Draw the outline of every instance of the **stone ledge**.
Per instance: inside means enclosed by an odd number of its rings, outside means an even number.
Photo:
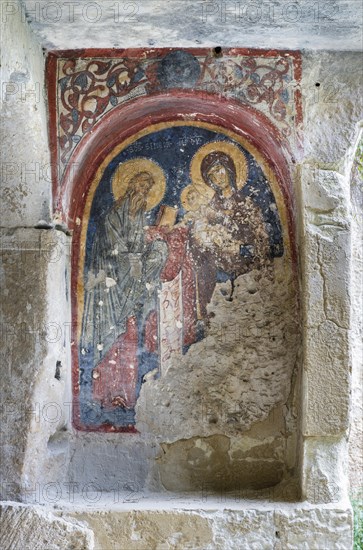
[[[183,507],[179,499],[162,500],[147,504],[136,504],[137,509],[127,509],[116,505],[114,509],[91,506],[87,511],[83,505],[73,510],[59,512],[64,518],[80,521],[86,525],[94,532],[95,540],[94,550],[143,550],[150,549],[237,550],[252,549],[265,550],[335,550],[350,550],[352,546],[352,514],[349,502],[343,501],[335,504],[315,506],[307,503],[275,503],[244,501],[238,503],[231,501],[221,503],[218,497],[211,498],[197,509],[190,498]]]
[[[112,504],[113,499],[111,494],[110,498],[87,505],[76,497],[74,503],[65,503],[55,508],[6,502],[1,505],[2,532],[0,538],[1,550],[55,550],[61,548],[65,550],[165,550],[169,549],[182,550],[248,550],[253,549],[266,550],[350,550],[352,546],[352,513],[350,503],[346,500],[331,504],[313,505],[306,502],[290,503],[245,500],[238,502],[230,498],[211,496],[203,505],[191,496],[169,498],[161,495],[134,503],[124,503]]]
[[[0,538],[0,549],[5,550],[81,550],[94,548],[94,539],[92,531],[88,528],[71,519],[63,519],[55,516],[52,511],[44,507],[32,506],[11,502],[3,502],[0,506],[1,527]]]

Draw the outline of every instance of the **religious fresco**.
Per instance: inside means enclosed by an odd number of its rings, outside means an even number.
[[[171,122],[152,126],[121,143],[102,165],[89,190],[82,225],[76,292],[78,323],[77,356],[78,360],[77,377],[80,423],[86,429],[102,429],[118,431],[135,431],[137,404],[144,382],[160,379],[199,342],[208,337],[209,305],[217,285],[228,282],[229,286],[223,298],[231,303],[235,298],[234,284],[242,275],[274,265],[274,261],[290,254],[284,207],[272,172],[267,170],[262,157],[233,133],[206,123],[191,123]]]
[[[205,97],[212,95],[234,100],[251,107],[264,114],[275,126],[282,136],[298,146],[300,139],[299,135],[302,118],[300,83],[301,79],[301,57],[299,52],[232,48],[223,48],[221,54],[216,55],[214,49],[197,48],[189,49],[151,49],[62,51],[49,53],[47,64],[49,94],[53,176],[55,200],[62,189],[62,178],[75,153],[81,146],[83,140],[108,113],[136,99],[160,93],[166,93],[176,89],[191,90]]]

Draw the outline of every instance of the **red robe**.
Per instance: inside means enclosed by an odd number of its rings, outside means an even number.
[[[131,315],[128,319],[125,333],[119,335],[112,347],[93,371],[93,396],[105,407],[110,408],[120,406],[134,409],[137,399],[136,390],[138,375],[138,353],[139,337],[136,317]],[[164,240],[168,247],[168,257],[160,276],[161,282],[170,282],[181,272],[182,282],[183,328],[183,346],[189,346],[196,341],[196,325],[197,317],[196,285],[192,259],[188,244],[189,229],[185,228],[147,227],[146,241],[150,242],[156,239]],[[149,315],[143,328],[143,340],[146,351],[153,353],[159,353],[158,333],[158,318],[157,311],[153,310]]]

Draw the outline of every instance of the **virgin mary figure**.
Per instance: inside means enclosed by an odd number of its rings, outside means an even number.
[[[269,240],[261,210],[249,197],[241,193],[248,177],[248,166],[246,158],[242,151],[234,144],[220,141],[208,143],[199,149],[192,161],[191,168],[191,178],[193,183],[186,190],[189,197],[191,193],[199,195],[199,201],[193,201],[197,206],[197,211],[187,217],[191,222],[191,250],[196,262],[196,275],[198,282],[198,308],[201,318],[207,317],[207,305],[210,301],[217,282],[231,280],[231,293],[228,299],[232,299],[235,278],[255,268],[259,269],[262,264],[270,261]]]

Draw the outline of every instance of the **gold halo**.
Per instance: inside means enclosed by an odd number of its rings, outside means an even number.
[[[155,183],[148,193],[146,210],[150,210],[156,206],[162,199],[165,193],[166,187],[166,180],[164,172],[159,165],[149,159],[139,157],[120,164],[117,168],[112,178],[112,190],[116,201],[124,197],[128,189],[130,182],[136,174],[143,172],[147,172],[152,176]]]
[[[210,152],[223,152],[232,158],[236,169],[236,185],[238,190],[240,190],[246,182],[248,177],[248,167],[247,160],[244,154],[237,146],[229,142],[219,141],[217,142],[212,142],[204,145],[197,151],[192,160],[191,165],[191,178],[194,184],[199,188],[201,193],[210,197],[212,190],[212,197],[214,192],[203,179],[201,168],[203,160]]]
[[[201,190],[199,186],[192,184],[184,188],[181,193],[180,197],[181,199],[181,203],[185,209],[185,210],[190,211],[197,211],[202,205],[206,205],[209,201],[209,200],[205,193],[201,193]],[[198,196],[197,200],[190,200],[189,193],[194,190]],[[212,196],[214,195],[214,191],[212,190]]]

